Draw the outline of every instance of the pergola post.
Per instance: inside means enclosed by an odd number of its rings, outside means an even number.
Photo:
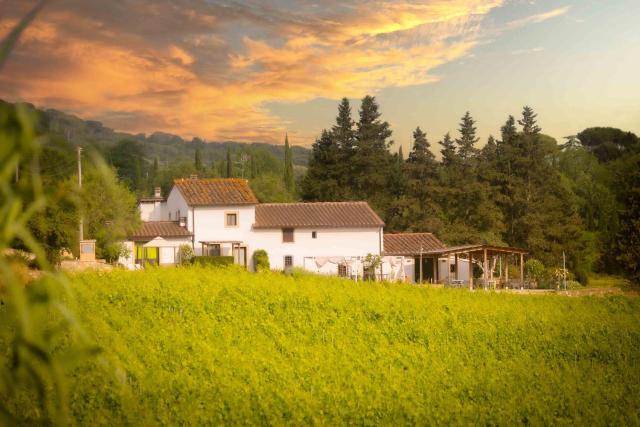
[[[432,259],[433,275],[433,282],[434,284],[438,282],[437,265],[437,255],[434,255]]]
[[[454,254],[454,269],[455,269],[454,273],[454,277],[456,281],[459,279],[458,268],[458,253]]]
[[[451,285],[451,280],[450,263],[450,254],[447,254],[447,284]]]
[[[468,262],[469,284],[469,289],[473,291],[473,257],[471,252],[468,252]]]
[[[520,268],[521,284],[521,288],[524,288],[524,254],[522,253],[520,253]]]
[[[487,286],[488,276],[487,271],[488,267],[487,258],[487,251],[485,248],[483,251],[483,276],[484,284],[483,284],[486,289]]]
[[[509,282],[509,254],[505,255],[505,286],[508,286]]]

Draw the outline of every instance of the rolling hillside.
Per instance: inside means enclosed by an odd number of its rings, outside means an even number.
[[[95,145],[104,149],[112,146],[122,140],[134,140],[143,143],[145,154],[149,160],[156,158],[161,162],[172,162],[182,160],[192,161],[197,147],[202,147],[204,157],[207,161],[224,159],[228,147],[235,151],[248,146],[265,149],[279,159],[284,159],[284,146],[265,143],[254,143],[250,144],[231,141],[210,141],[206,143],[198,138],[188,141],[176,135],[158,132],[149,135],[118,132],[97,121],[84,120],[76,116],[53,109],[39,109],[31,104],[24,104],[39,112],[41,120],[39,124],[42,130],[47,130],[52,136],[68,139],[72,144]],[[293,145],[292,149],[294,166],[306,166],[311,151],[307,148]]]

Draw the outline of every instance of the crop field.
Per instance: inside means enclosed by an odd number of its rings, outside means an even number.
[[[104,352],[74,369],[69,387],[72,415],[80,425],[285,424],[356,424],[360,425],[463,424],[514,424],[640,425],[640,299],[622,296],[569,298],[555,295],[520,295],[427,288],[395,284],[357,283],[339,279],[305,276],[286,277],[275,273],[253,274],[234,269],[195,267],[130,272],[84,273],[70,278],[75,299],[70,303],[91,336]]]

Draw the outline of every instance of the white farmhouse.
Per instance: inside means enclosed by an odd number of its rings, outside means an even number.
[[[140,199],[140,211],[143,224],[125,243],[131,254],[119,261],[131,269],[147,265],[171,265],[179,262],[178,247],[186,244],[192,247],[196,255],[219,256],[232,256],[235,263],[254,271],[253,252],[261,249],[267,252],[272,269],[284,270],[296,267],[320,274],[338,275],[357,279],[363,276],[365,258],[369,255],[381,257],[382,263],[375,271],[376,278],[413,282],[445,283],[456,286],[474,286],[474,276],[483,287],[514,286],[514,281],[509,279],[509,265],[519,265],[519,285],[523,286],[523,267],[526,250],[483,244],[447,247],[431,233],[383,234],[384,223],[366,202],[272,203],[260,204],[245,179],[176,179],[167,199],[163,198],[157,188],[153,197]]]
[[[323,274],[338,274],[351,277],[363,277],[363,260],[368,254],[381,255],[383,251],[383,222],[366,202],[341,202],[260,204],[245,179],[177,179],[167,198],[163,199],[157,189],[153,198],[140,199],[140,208],[143,225],[126,243],[133,256],[120,261],[130,268],[147,264],[162,265],[178,263],[177,254],[180,245],[189,244],[197,255],[215,255],[233,256],[236,263],[254,269],[252,253],[261,248],[268,254],[272,269],[285,269],[296,267]]]

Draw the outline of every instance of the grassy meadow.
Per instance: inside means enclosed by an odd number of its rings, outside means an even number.
[[[80,425],[313,424],[547,424],[640,425],[640,299],[621,296],[572,298],[554,295],[524,295],[427,288],[395,284],[360,283],[307,275],[288,277],[275,273],[253,274],[232,268],[227,270],[195,267],[128,272],[123,271],[76,274],[70,278],[74,297],[70,303],[90,335],[103,350],[100,356],[74,369],[69,387],[72,416]]]

